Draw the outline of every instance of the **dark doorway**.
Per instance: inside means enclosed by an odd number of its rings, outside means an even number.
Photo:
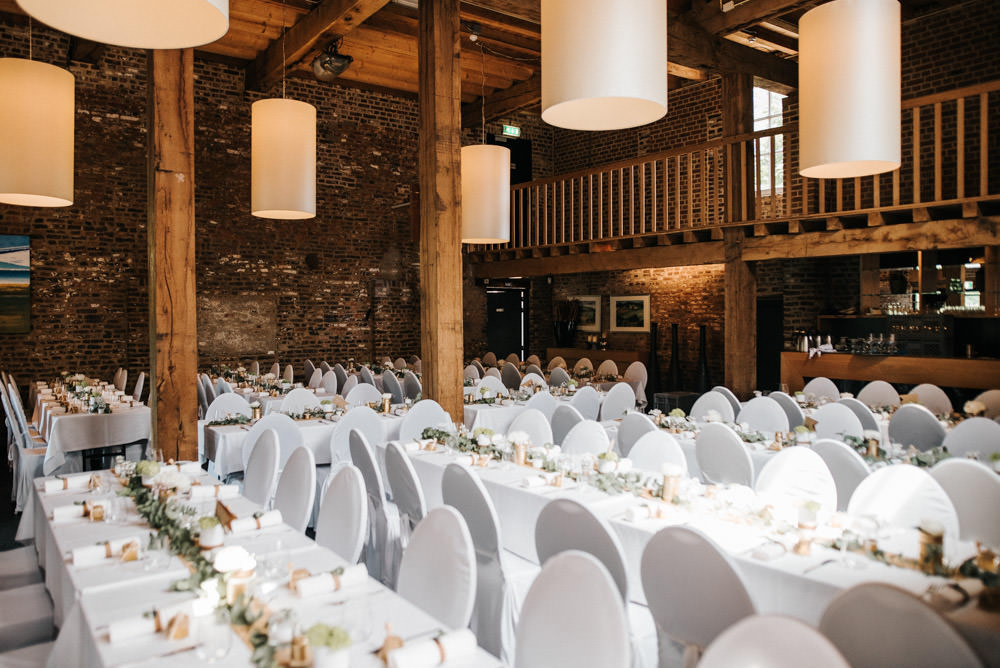
[[[514,185],[527,182],[532,180],[532,163],[531,140],[510,137],[488,133],[486,143],[507,147],[510,151],[510,165],[511,171],[509,184]]]
[[[773,297],[757,298],[757,388],[766,392],[779,389],[780,381],[780,355],[783,349],[784,341],[783,312],[783,299],[780,295]]]
[[[489,350],[495,353],[499,359],[515,352],[521,360],[525,358],[526,323],[526,291],[522,288],[511,288],[509,289],[487,289],[487,336]]]

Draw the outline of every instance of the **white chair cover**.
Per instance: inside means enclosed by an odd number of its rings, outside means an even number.
[[[285,365],[284,372],[282,378],[286,382],[290,383],[294,382],[294,370],[291,364]]]
[[[479,380],[481,377],[479,369],[473,364],[470,364],[465,367],[464,372],[464,378],[476,380]]]
[[[736,569],[726,554],[709,538],[696,529],[680,526],[672,526],[661,530],[652,537],[643,552],[640,569],[644,592],[651,612],[661,633],[661,657],[668,637],[681,643],[695,656],[726,629],[742,619],[755,613],[754,605]]]
[[[312,373],[306,378],[309,378],[308,385],[309,388],[316,389],[322,387],[323,373],[320,369],[314,369]]]
[[[360,431],[369,443],[380,443],[384,441],[385,431],[382,420],[374,410],[365,406],[361,406],[349,409],[335,425],[329,441],[331,463],[335,465],[339,462],[350,462],[352,458],[350,448],[350,431],[355,430]]]
[[[322,361],[319,367],[320,369],[324,374],[324,375],[328,372],[332,370],[332,368],[325,360],[323,361]]]
[[[198,382],[196,383],[197,389],[197,393],[199,404],[199,416],[203,420],[208,408],[208,402],[203,384],[199,378]]]
[[[405,551],[414,528],[427,515],[427,506],[424,493],[418,477],[408,456],[396,441],[387,444],[385,455],[385,471],[390,495],[398,510],[400,525],[400,539],[401,547]]]
[[[713,411],[719,414],[721,420],[731,423],[735,421],[735,414],[731,403],[725,396],[718,392],[710,391],[701,395],[693,404],[690,414],[691,418],[698,421],[704,420],[708,415],[709,411]]]
[[[573,427],[582,422],[584,418],[577,409],[570,405],[564,404],[559,404],[552,413],[551,422],[554,445],[562,445],[566,436]]]
[[[502,378],[500,370],[495,367],[488,367],[484,373],[484,377],[494,377],[498,379],[498,380]]]
[[[495,354],[490,351],[483,355],[482,362],[484,365],[494,367],[497,365],[497,358]]]
[[[619,382],[612,386],[605,396],[603,403],[600,404],[600,420],[610,420],[622,418],[630,411],[634,411],[636,402],[635,393],[630,384],[623,382]]]
[[[394,369],[401,370],[407,368],[407,364],[404,358],[400,357],[394,360],[393,365]]]
[[[520,365],[521,361],[519,357],[516,353],[510,353],[505,359],[506,362],[516,365]]]
[[[411,363],[410,368],[415,374],[422,373],[422,361],[418,358]]]
[[[708,423],[702,427],[696,438],[696,457],[703,477],[708,483],[725,484],[740,484],[753,487],[754,478],[754,468],[749,452],[739,436],[732,428],[720,423]]]
[[[117,390],[124,391],[126,386],[128,373],[126,369],[122,368],[116,376],[114,383]]]
[[[959,526],[959,536],[961,540],[981,542],[985,547],[1000,548],[1000,522],[996,521],[995,512],[1000,506],[1000,477],[992,470],[982,463],[967,459],[951,458],[940,462],[930,469],[930,475],[939,483],[953,503],[958,516]]]
[[[563,452],[567,454],[583,454],[587,453],[598,454],[608,451],[611,446],[607,433],[603,426],[598,422],[585,419],[572,427],[563,439],[561,444]]]
[[[632,448],[639,438],[649,432],[658,431],[657,425],[646,415],[638,412],[630,412],[625,415],[618,427],[616,443],[619,454],[625,457],[629,457]],[[608,406],[606,400],[604,406]]]
[[[992,389],[983,392],[976,397],[975,400],[983,403],[986,408],[984,416],[988,418],[993,419],[1000,417],[1000,390],[996,389]]]
[[[336,473],[332,475],[323,497],[315,529],[315,539],[318,545],[332,550],[351,565],[358,562],[364,545],[368,528],[368,506],[364,480],[359,469],[351,464],[342,463]]]
[[[493,392],[495,396],[508,396],[508,390],[498,376],[488,374],[483,377],[478,386],[478,391],[480,391],[484,388],[487,388]]]
[[[947,433],[942,443],[953,456],[963,457],[971,453],[978,453],[981,461],[989,461],[992,454],[1000,452],[1000,424],[990,419],[982,417],[973,417],[962,421]]]
[[[370,576],[378,580],[390,588],[394,588],[402,553],[399,537],[399,517],[395,505],[387,500],[384,484],[373,452],[364,434],[355,428],[349,431],[350,452],[353,463],[360,471],[365,482],[368,504],[368,523],[367,538],[364,548],[364,560]]]
[[[618,376],[618,368],[614,360],[608,359],[602,361],[598,367],[596,374],[599,376]]]
[[[898,407],[901,403],[900,395],[890,383],[882,380],[873,380],[864,386],[857,395],[857,399],[869,407]]]
[[[338,384],[338,388],[341,388],[342,395],[344,391],[343,389],[348,380],[348,375],[345,368],[339,363],[335,363],[332,368],[337,378]]]
[[[360,383],[350,391],[345,397],[349,406],[353,407],[362,406],[371,403],[380,403],[382,393],[372,384],[364,383]]]
[[[385,371],[382,375],[382,388],[384,393],[388,393],[392,395],[392,404],[403,404],[405,397],[404,392],[395,374],[389,371]]]
[[[873,412],[861,401],[855,398],[848,397],[839,400],[837,403],[848,407],[858,418],[862,426],[863,430],[879,432],[880,428]]]
[[[283,467],[288,458],[294,450],[303,444],[302,434],[297,424],[289,416],[279,413],[272,413],[257,421],[248,431],[244,441],[242,452],[245,471],[255,445],[262,434],[269,429],[273,429],[277,433],[280,454],[279,463],[279,470]]]
[[[742,408],[742,404],[732,391],[728,388],[722,385],[718,385],[711,388],[711,390],[719,393],[726,397],[733,409],[734,416],[739,414]]]
[[[910,393],[917,396],[919,404],[925,406],[936,416],[950,415],[953,409],[951,401],[947,394],[939,387],[933,384],[923,383],[911,389]]]
[[[422,396],[422,386],[420,381],[413,372],[408,369],[404,372],[403,385],[403,390],[406,398],[416,401]]]
[[[257,439],[245,468],[242,495],[252,502],[266,507],[270,502],[278,477],[280,451],[279,446],[279,434],[273,429],[264,429]]]
[[[482,363],[477,359],[475,359],[470,363],[478,369],[480,379],[486,375],[486,371]]]
[[[568,385],[571,377],[564,367],[556,367],[551,372],[549,378],[549,384],[554,387],[560,387],[564,385]]]
[[[816,399],[824,397],[832,401],[837,401],[840,397],[840,392],[835,383],[827,377],[816,377],[805,384],[803,391],[807,397],[811,396]]]
[[[509,389],[518,390],[521,384],[521,374],[516,365],[512,363],[507,363],[501,369],[501,379],[504,385]]]
[[[812,448],[825,462],[833,477],[837,492],[837,510],[846,511],[850,499],[858,485],[870,474],[870,468],[858,452],[841,441],[833,439],[819,439],[812,444]]]
[[[889,422],[888,431],[891,440],[907,448],[911,445],[922,451],[926,451],[941,445],[946,435],[946,429],[932,412],[924,406],[917,404],[905,404],[896,410]]]
[[[529,383],[534,386],[540,387],[544,390],[548,390],[548,384],[540,373],[527,373],[522,377],[519,388],[525,387]]]
[[[838,510],[838,496],[834,477],[822,458],[810,449],[803,447],[792,447],[782,450],[770,459],[756,478],[755,491],[767,501],[772,502],[776,514],[791,524],[798,522],[798,511],[800,506],[811,501],[820,504],[819,519],[823,521]]]
[[[271,368],[270,373],[277,378],[281,376],[281,368],[279,363],[275,362]]]
[[[316,368],[309,358],[304,361],[304,378],[311,379],[316,369]]]
[[[557,368],[561,368],[566,369],[567,365],[563,357],[559,356],[554,356],[549,362],[546,369],[550,372]]]
[[[301,414],[307,409],[318,408],[320,405],[320,401],[316,394],[308,389],[304,388],[295,388],[285,395],[278,410],[283,413],[292,413]]]
[[[744,405],[736,417],[736,422],[749,424],[752,429],[769,433],[786,432],[790,429],[786,412],[778,402],[768,397],[761,396],[753,398]]]
[[[400,426],[399,441],[405,442],[421,438],[422,431],[429,427],[453,431],[453,426],[450,415],[435,401],[431,399],[424,399],[415,403],[410,410],[402,419]]]
[[[305,531],[313,509],[316,487],[316,466],[314,456],[310,448],[303,446],[296,449],[288,459],[280,475],[275,493],[273,507],[280,511],[284,522],[300,533]]]
[[[851,408],[839,403],[828,403],[819,407],[812,416],[816,423],[815,430],[817,439],[828,439],[843,440],[845,436],[862,437],[864,429],[860,421]]]
[[[359,386],[359,380],[357,375],[350,375],[343,384],[339,384],[339,380],[338,378],[339,389],[339,393],[346,398],[346,395],[350,393],[355,388]]]
[[[144,389],[144,385],[146,374],[145,372],[140,372],[138,376],[137,380],[132,392],[132,396],[136,401],[140,401]]]
[[[531,365],[541,366],[541,361],[538,355],[534,354],[530,354],[525,360],[526,364]]]
[[[34,443],[23,418],[19,417],[18,408],[9,402],[7,391],[0,394],[5,414],[9,417],[8,426],[13,437],[13,444],[8,453],[13,466],[12,487],[12,498],[15,502],[15,512],[22,512],[31,501],[31,492],[34,479],[44,475],[43,468],[45,453],[44,443]]]
[[[216,392],[217,396],[227,393],[232,393],[233,389],[230,383],[223,378],[219,377],[216,383]]]
[[[799,404],[789,395],[783,392],[776,391],[769,394],[768,396],[777,402],[785,412],[789,425],[789,429],[792,430],[799,425],[803,424],[805,416]]]
[[[216,390],[207,374],[201,374],[201,380],[206,397],[207,402],[209,405],[216,399]]]
[[[515,668],[551,668],[555,666],[572,666],[576,668],[623,668],[631,663],[631,652],[627,617],[620,595],[610,574],[599,560],[585,552],[571,550],[554,556],[547,562],[531,587],[524,601],[517,630]]]
[[[687,476],[688,466],[684,452],[673,436],[661,430],[657,430],[645,433],[632,446],[628,456],[632,462],[633,468],[658,474],[660,473],[664,464],[669,464],[677,467]]]
[[[252,411],[248,402],[242,395],[230,392],[220,395],[207,409],[204,419],[208,422],[219,420],[231,415],[237,414],[252,417]]]
[[[528,364],[525,368],[525,375],[532,373],[544,378],[544,373],[538,364]]]
[[[527,434],[531,445],[538,446],[554,443],[552,429],[549,421],[541,411],[531,408],[527,408],[512,419],[507,431],[508,435],[517,432],[523,432]]]
[[[570,402],[581,414],[586,419],[597,420],[600,412],[601,400],[600,396],[596,389],[590,386],[586,386],[579,389],[573,396]]]
[[[248,368],[248,373],[255,376],[260,374],[260,366],[258,360],[254,360],[249,363]]]
[[[869,516],[875,518],[880,525],[901,528],[915,528],[925,519],[935,520],[943,526],[946,534],[945,545],[959,536],[958,517],[953,503],[943,488],[928,472],[915,466],[900,464],[876,470],[858,485],[848,504],[847,513],[852,516]]]
[[[53,606],[45,585],[41,583],[37,583],[0,592],[0,650],[4,651],[15,650],[51,640],[55,634],[53,626]]]
[[[476,555],[469,529],[461,514],[451,506],[441,506],[429,512],[414,532],[399,568],[399,581],[397,593],[432,616],[449,629],[461,629],[469,625],[476,597],[477,574],[476,569]]]
[[[363,365],[360,369],[359,374],[361,383],[376,386],[374,376],[372,372],[368,367]]]
[[[541,411],[546,417],[550,421],[558,403],[550,392],[537,392],[525,404],[526,408],[531,409],[535,409]]]
[[[857,585],[841,593],[829,603],[820,621],[819,629],[838,649],[852,666],[859,668],[882,666],[947,666],[951,668],[981,668],[983,664],[962,636],[932,608],[906,591],[887,584],[870,582]]]
[[[337,394],[338,386],[338,381],[335,373],[331,370],[330,370],[323,373],[320,385],[328,394],[333,395]]]
[[[594,368],[592,361],[589,358],[585,357],[578,360],[575,364],[573,368],[573,373],[574,375],[578,374],[581,370],[588,369],[593,370]]]
[[[699,668],[729,668],[735,665],[753,666],[757,668],[786,668],[794,666],[808,666],[812,668],[851,668],[847,662],[830,640],[808,625],[798,619],[775,615],[754,615],[743,619],[720,634],[707,649],[698,664]]]
[[[638,386],[635,391],[637,402],[646,402],[647,400],[645,392],[645,388],[648,381],[648,372],[645,365],[640,361],[635,361],[628,366],[623,376],[624,380],[631,383],[637,382]]]

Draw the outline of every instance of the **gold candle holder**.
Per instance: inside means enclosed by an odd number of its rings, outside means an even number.
[[[664,501],[672,503],[673,499],[677,496],[679,489],[680,477],[676,475],[670,475],[664,474],[661,496]]]
[[[514,456],[515,464],[521,466],[525,466],[527,462],[527,445],[522,443],[522,444],[514,444]]]
[[[390,413],[391,409],[391,397],[383,397],[381,401],[381,412],[386,414]]]
[[[919,530],[920,552],[919,562],[921,570],[926,573],[931,574],[939,572],[943,565],[943,534],[938,532],[920,528]]]
[[[878,454],[878,441],[874,439],[868,439],[867,444],[867,455],[873,458],[877,458]]]
[[[251,408],[252,412],[252,421],[259,421],[262,417],[262,406],[258,405]]]

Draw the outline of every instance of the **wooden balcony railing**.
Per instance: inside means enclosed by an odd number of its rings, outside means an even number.
[[[798,126],[790,125],[722,139],[513,186],[511,190],[511,242],[473,247],[480,251],[573,244],[709,229],[718,230],[724,226],[881,212],[981,200],[1000,194],[1000,169],[990,168],[989,155],[1000,155],[999,115],[1000,80],[902,102],[902,166],[891,173],[850,179],[809,179],[798,175]]]

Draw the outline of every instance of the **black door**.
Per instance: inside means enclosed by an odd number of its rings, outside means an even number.
[[[531,181],[533,177],[532,168],[532,162],[531,141],[526,139],[509,137],[487,133],[487,143],[507,147],[510,151],[510,184],[514,185]]]
[[[521,289],[487,290],[487,334],[489,350],[495,353],[499,359],[505,357],[511,353],[516,353],[520,359],[524,360],[525,322],[525,291]]]
[[[783,300],[781,296],[757,299],[757,388],[766,392],[778,389],[780,384],[780,355],[782,351],[784,342],[783,311]]]

